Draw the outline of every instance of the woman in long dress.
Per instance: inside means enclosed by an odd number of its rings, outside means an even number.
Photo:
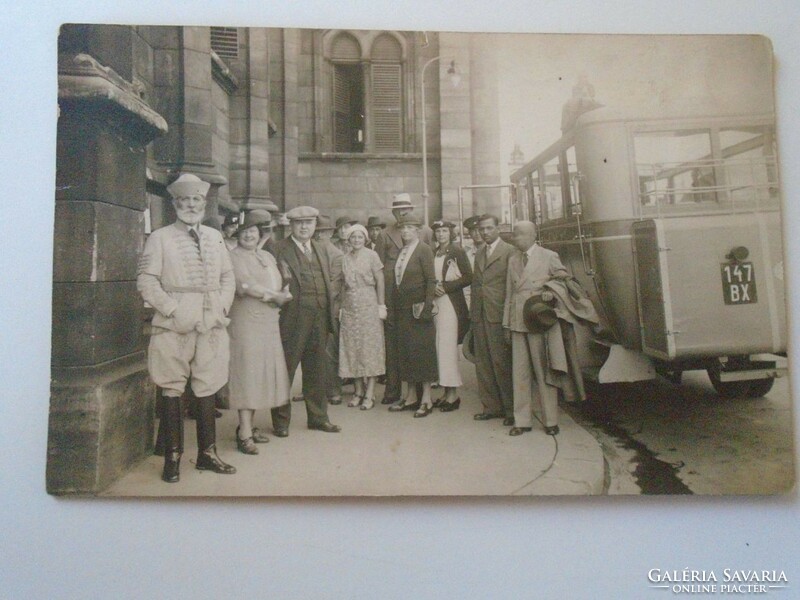
[[[374,406],[374,390],[376,378],[385,373],[385,351],[383,325],[382,320],[386,319],[386,307],[384,301],[384,287],[383,266],[376,252],[364,246],[369,238],[366,228],[358,223],[347,229],[346,239],[349,250],[343,257],[343,297],[340,318],[339,359],[339,378],[354,378],[355,395],[348,406],[368,410]]]
[[[230,359],[229,393],[230,409],[238,409],[239,423],[236,433],[238,450],[246,454],[259,454],[255,444],[269,442],[269,437],[253,425],[255,411],[269,409],[287,404],[289,400],[290,384],[279,329],[279,307],[291,299],[291,295],[284,286],[281,273],[274,257],[262,248],[267,239],[271,224],[270,214],[263,210],[253,210],[247,214],[237,233],[237,246],[230,251],[236,282],[236,295],[229,315]]]
[[[447,221],[435,221],[432,227],[437,244],[434,259],[434,267],[436,276],[435,301],[437,310],[434,320],[436,331],[436,347],[438,366],[438,383],[445,391],[445,395],[435,402],[443,413],[457,410],[460,406],[460,398],[457,390],[463,384],[460,373],[458,345],[462,342],[469,326],[469,315],[463,290],[472,283],[472,273],[466,252],[459,246],[452,242],[454,224]]]
[[[435,281],[433,250],[419,239],[420,221],[409,215],[397,220],[403,245],[396,263],[392,289],[391,318],[397,334],[398,373],[400,380],[407,383],[405,399],[389,407],[390,412],[416,409],[414,417],[426,417],[432,412],[431,385],[438,377],[435,337],[435,327],[433,322]],[[413,396],[416,392],[416,384],[421,384],[422,397],[414,403]]]

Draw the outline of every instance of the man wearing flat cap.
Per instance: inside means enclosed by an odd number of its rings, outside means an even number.
[[[394,194],[391,208],[395,221],[383,230],[376,245],[376,251],[384,266],[385,290],[387,301],[387,309],[391,310],[391,300],[395,284],[395,267],[397,260],[404,245],[398,223],[402,219],[411,217],[415,208],[408,193]],[[401,394],[401,381],[399,377],[398,366],[394,358],[396,354],[390,350],[398,345],[394,338],[397,334],[393,323],[388,320],[384,324],[385,332],[386,358],[386,383],[385,394],[382,404],[393,404],[400,400]],[[419,231],[419,240],[432,248],[433,232],[428,226],[422,225]]]
[[[209,184],[190,174],[184,174],[168,187],[177,216],[176,223],[157,230],[149,236],[138,265],[137,288],[145,301],[155,309],[148,353],[148,370],[154,382],[161,390],[163,401],[162,426],[165,449],[165,459],[162,480],[172,483],[179,481],[179,467],[183,446],[183,424],[180,399],[189,381],[196,399],[197,455],[196,468],[223,474],[235,473],[235,468],[223,462],[217,454],[214,409],[215,394],[227,383],[229,363],[228,313],[234,297],[235,285],[232,265],[221,233],[202,224]]]
[[[281,308],[280,329],[290,379],[294,377],[298,365],[302,365],[303,377],[303,393],[307,414],[307,424],[310,429],[333,433],[340,431],[340,427],[331,423],[328,417],[328,405],[326,393],[329,382],[329,369],[326,345],[331,334],[338,335],[336,318],[341,277],[335,270],[333,257],[326,244],[313,239],[319,213],[314,207],[300,206],[287,211],[286,216],[290,223],[291,235],[276,244],[277,256],[290,270],[289,290],[293,298]],[[271,410],[275,436],[288,437],[291,414],[291,403]]]
[[[514,228],[512,243],[518,250],[509,259],[506,291],[503,316],[503,326],[511,342],[512,348],[514,410],[514,426],[508,433],[513,437],[532,430],[533,410],[536,403],[540,407],[546,434],[558,435],[558,398],[559,378],[553,372],[554,367],[548,350],[563,344],[561,332],[555,312],[548,304],[547,283],[555,279],[566,280],[569,274],[556,253],[536,245],[536,227],[531,221],[518,221]]]

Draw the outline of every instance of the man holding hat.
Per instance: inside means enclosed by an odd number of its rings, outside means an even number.
[[[415,208],[408,193],[400,193],[393,196],[391,210],[396,222],[389,225],[383,230],[376,245],[376,251],[384,266],[385,290],[387,302],[387,307],[391,312],[391,301],[395,284],[395,267],[397,260],[404,245],[401,235],[399,222],[403,219],[411,216]],[[386,385],[384,398],[381,404],[393,404],[401,399],[401,381],[399,377],[398,366],[395,359],[396,353],[390,350],[398,345],[395,339],[397,334],[393,322],[389,318],[385,323],[386,366]],[[423,242],[432,248],[433,232],[427,225],[422,225],[419,231],[419,241]]]
[[[558,435],[558,389],[559,377],[554,373],[548,350],[551,346],[564,348],[556,313],[552,306],[552,295],[546,289],[546,284],[553,279],[565,280],[570,276],[557,254],[536,244],[536,227],[531,221],[518,221],[515,225],[512,242],[519,251],[509,258],[506,293],[503,316],[503,326],[512,346],[514,413],[514,425],[508,435],[517,436],[532,430],[533,402],[537,402],[541,408],[546,434]],[[551,344],[550,331],[558,338]]]
[[[162,389],[165,459],[162,480],[172,483],[179,481],[179,465],[183,447],[183,424],[180,399],[189,381],[196,398],[196,420],[198,451],[196,468],[223,474],[233,474],[237,470],[217,456],[214,407],[215,395],[227,382],[229,363],[228,313],[234,297],[235,285],[232,265],[221,233],[202,224],[209,184],[190,174],[184,174],[168,187],[177,216],[177,222],[152,233],[148,239],[138,265],[137,288],[145,301],[155,309],[148,353],[148,369],[154,383]]]
[[[291,273],[288,287],[293,299],[283,306],[280,316],[280,330],[290,379],[294,377],[298,364],[303,366],[303,395],[307,412],[307,422],[309,429],[333,433],[340,431],[340,427],[331,423],[328,417],[326,393],[329,382],[329,368],[326,347],[330,334],[338,335],[336,319],[341,276],[335,269],[333,257],[326,243],[313,240],[319,211],[311,206],[300,206],[286,212],[292,235],[276,244],[277,255]],[[291,404],[272,409],[273,428],[277,437],[288,437],[291,414]]]

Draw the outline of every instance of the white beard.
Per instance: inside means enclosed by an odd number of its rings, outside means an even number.
[[[200,212],[195,212],[189,209],[176,209],[177,218],[182,222],[188,225],[192,226],[201,223],[204,215],[204,210],[198,211]]]

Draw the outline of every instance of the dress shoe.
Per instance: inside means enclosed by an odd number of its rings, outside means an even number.
[[[418,401],[412,404],[398,403],[391,405],[388,410],[392,412],[399,412],[408,410],[412,411],[416,411],[420,406],[421,402]]]
[[[220,474],[236,474],[236,468],[222,461],[217,454],[216,445],[212,445],[198,453],[196,464],[196,469],[201,470],[208,470]]]
[[[509,431],[509,435],[512,436],[518,436],[523,434],[523,433],[532,431],[532,427],[512,427]]]
[[[474,415],[474,420],[479,421],[484,421],[503,417],[502,415],[493,413],[488,413],[485,412]]]
[[[461,401],[459,396],[455,401],[451,403],[447,402],[443,402],[439,408],[440,412],[451,412],[459,409]]]
[[[423,405],[413,414],[414,418],[422,418],[426,417],[432,413],[433,409],[433,405]]]
[[[262,431],[257,427],[252,427],[252,436],[255,443],[269,443],[269,438],[266,433]]]
[[[556,436],[560,431],[558,424],[553,426],[546,426],[545,428],[545,432],[547,435]]]
[[[386,405],[390,405],[394,404],[399,401],[399,399],[386,396],[382,399],[381,404]]]
[[[341,396],[333,396],[328,399],[328,403],[331,405],[341,405],[342,401]]]
[[[178,483],[180,475],[179,471],[181,454],[176,452],[166,452],[164,466],[162,474],[162,480],[169,483]]]
[[[273,434],[277,437],[284,438],[288,437],[289,433],[288,429],[280,428],[276,428],[273,430]]]
[[[360,406],[365,399],[366,398],[362,395],[355,394],[352,399],[348,403],[348,407],[356,407]]]
[[[366,396],[360,406],[360,410],[365,411],[365,410],[369,410],[373,408],[375,404],[375,402],[374,398],[366,398]]]
[[[515,422],[514,417],[506,417],[503,421],[503,425],[506,426],[514,426]]]
[[[332,433],[341,432],[341,427],[333,424],[328,421],[320,423],[316,424],[309,424],[308,427],[311,430],[324,431],[322,432]]]
[[[260,453],[256,445],[252,436],[246,439],[242,439],[237,436],[237,448],[241,453],[251,455],[256,455]]]

